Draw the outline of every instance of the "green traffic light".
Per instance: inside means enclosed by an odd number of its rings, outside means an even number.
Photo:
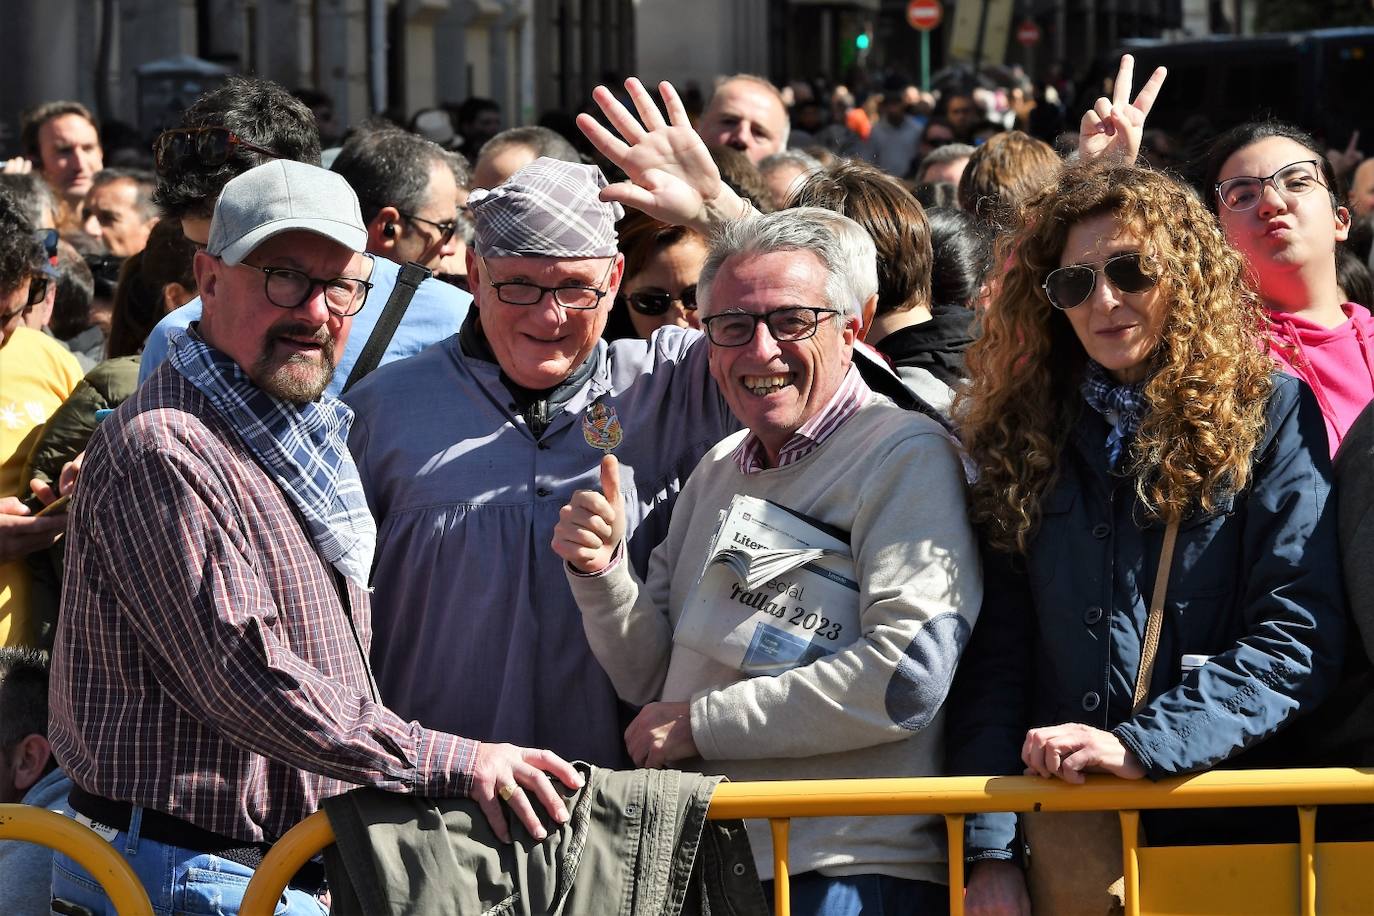
[[[869,36],[865,33],[860,33],[855,40],[856,47],[860,50],[865,50],[869,48],[870,42]]]

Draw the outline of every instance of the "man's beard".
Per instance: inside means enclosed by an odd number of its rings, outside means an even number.
[[[335,368],[335,351],[336,339],[326,326],[315,328],[297,323],[284,323],[271,328],[249,376],[256,385],[271,396],[295,404],[303,404],[317,401],[332,380]],[[312,337],[322,346],[318,363],[305,354],[295,353],[281,363],[273,351],[278,339],[286,337],[308,337]],[[299,369],[310,369],[309,374],[303,374]]]

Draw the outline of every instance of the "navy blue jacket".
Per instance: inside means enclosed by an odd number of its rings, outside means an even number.
[[[952,774],[1021,774],[1020,749],[1028,728],[1076,721],[1113,732],[1139,759],[1151,779],[1210,769],[1236,757],[1316,706],[1334,686],[1342,660],[1346,620],[1334,509],[1328,501],[1331,474],[1322,414],[1310,391],[1294,378],[1277,375],[1267,407],[1268,425],[1248,487],[1214,511],[1194,514],[1182,522],[1167,591],[1164,622],[1147,706],[1132,717],[1132,699],[1164,526],[1145,522],[1132,479],[1108,472],[1105,443],[1110,426],[1085,404],[1059,460],[1059,476],[1043,500],[1043,520],[1024,558],[987,554],[983,610],[960,666],[950,702],[948,755]],[[970,859],[1010,857],[1014,832],[1012,815],[970,817],[967,843]],[[1151,841],[1178,840],[1168,822],[1173,815],[1160,814],[1146,821]],[[1185,653],[1211,656],[1204,666],[1185,675],[1179,662]]]

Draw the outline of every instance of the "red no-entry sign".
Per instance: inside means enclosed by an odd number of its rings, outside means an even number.
[[[1018,26],[1016,34],[1018,42],[1025,46],[1031,46],[1037,44],[1041,38],[1041,31],[1038,25],[1032,20],[1025,20]]]
[[[942,19],[942,8],[939,0],[910,0],[907,6],[906,15],[909,25],[914,29],[921,31],[930,31],[937,27]]]

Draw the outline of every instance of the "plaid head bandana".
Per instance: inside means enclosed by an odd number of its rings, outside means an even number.
[[[169,358],[173,366],[225,416],[257,460],[302,514],[311,538],[323,557],[342,573],[366,590],[376,543],[376,526],[363,494],[359,474],[345,443],[354,414],[344,403],[327,396],[316,402],[299,405],[275,399],[255,385],[236,363],[189,332],[180,332],[172,338]]]
[[[1090,359],[1087,363],[1081,390],[1088,404],[1104,416],[1113,427],[1106,440],[1109,464],[1113,468],[1117,467],[1124,453],[1126,446],[1138,430],[1146,409],[1143,397],[1144,382],[1131,385],[1123,385],[1116,382],[1099,363]]]
[[[467,202],[475,224],[475,252],[482,257],[538,257],[571,258],[611,257],[617,254],[616,222],[625,212],[619,204],[599,201],[598,192],[608,184],[599,167],[541,157],[510,177],[507,181],[493,190],[474,189]]]

